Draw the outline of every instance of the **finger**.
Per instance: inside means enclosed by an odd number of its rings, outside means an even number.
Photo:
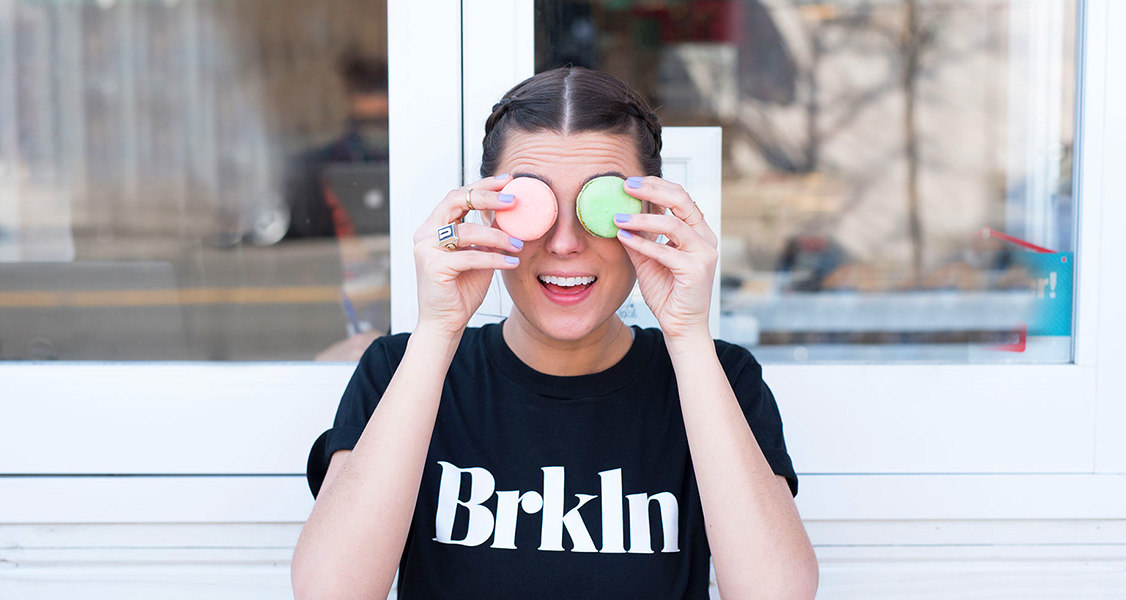
[[[661,207],[661,213],[666,209],[694,229],[700,231],[702,236],[712,244],[718,243],[718,239],[711,227],[706,221],[702,211],[687,192],[681,186],[658,177],[632,177],[627,180],[623,187],[627,193],[652,205]]]
[[[444,263],[456,272],[463,272],[473,270],[482,270],[515,269],[519,264],[519,257],[477,250],[462,250],[454,252],[438,251],[448,255],[443,257]]]
[[[515,207],[515,195],[509,194],[477,188],[469,187],[466,191],[466,196],[471,199],[473,209],[481,211],[490,210],[506,210]]]
[[[507,173],[494,177],[486,178],[473,183],[450,191],[446,195],[427,219],[425,224],[429,228],[435,228],[450,223],[462,220],[470,210],[470,201],[475,209],[495,209],[489,207],[490,202],[487,198],[479,203],[479,198],[488,194],[492,195],[492,204],[496,204],[497,193],[512,179]],[[510,201],[498,203],[505,206],[512,205]]]
[[[490,249],[503,252],[518,252],[523,248],[524,242],[518,238],[512,237],[501,230],[482,225],[466,222],[457,225],[458,248],[463,249],[474,247],[478,249]]]
[[[695,205],[690,196],[680,185],[663,179],[659,177],[650,176],[646,177],[631,177],[626,180],[623,189],[630,195],[643,201],[647,201],[672,211],[674,215],[682,219],[686,219],[690,217],[699,218],[695,215],[689,215]]]
[[[621,229],[625,229],[635,232],[643,232],[653,234],[652,239],[656,239],[657,235],[665,235],[675,247],[685,251],[692,251],[711,246],[698,232],[681,220],[670,214],[643,214],[615,214],[615,224]]]
[[[617,236],[619,240],[627,250],[634,250],[640,254],[656,261],[675,272],[685,272],[691,269],[693,259],[689,253],[647,239],[639,235],[635,235],[625,229],[620,229]]]

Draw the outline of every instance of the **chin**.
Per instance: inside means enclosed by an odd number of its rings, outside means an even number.
[[[563,341],[573,342],[582,340],[594,332],[609,320],[615,318],[615,312],[600,320],[588,314],[572,318],[551,318],[525,319],[544,334],[553,339]]]

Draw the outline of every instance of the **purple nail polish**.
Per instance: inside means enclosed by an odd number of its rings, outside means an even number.
[[[628,230],[620,229],[618,234],[627,239],[631,238],[634,236]]]
[[[630,214],[617,213],[614,218],[615,222],[620,223],[628,223],[630,220]]]
[[[513,202],[514,198],[514,194],[498,194],[498,200],[505,203],[509,203]]]
[[[509,242],[510,240],[511,245],[519,249],[522,249],[524,245],[524,242],[518,239],[513,237],[509,237]]]
[[[633,189],[641,188],[642,183],[642,177],[631,177],[626,180],[627,186]]]
[[[510,177],[510,173],[507,173],[496,176],[496,179],[502,180],[506,179]]]
[[[519,262],[519,258],[517,257],[509,256],[505,256],[505,261],[510,264],[518,264]]]

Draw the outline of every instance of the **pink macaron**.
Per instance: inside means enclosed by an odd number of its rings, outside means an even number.
[[[543,236],[552,228],[557,216],[557,202],[553,192],[544,182],[531,177],[517,177],[503,187],[501,193],[514,195],[514,207],[510,209],[494,211],[495,221],[498,227],[513,237],[525,241],[533,240]]]

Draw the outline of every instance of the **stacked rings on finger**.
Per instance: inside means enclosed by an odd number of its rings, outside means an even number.
[[[704,216],[701,210],[695,202],[693,202],[693,210],[683,219],[686,224],[690,226],[696,225],[704,220]],[[688,220],[695,212],[699,212],[700,216],[697,220],[693,221]]]
[[[447,251],[454,251],[458,249],[458,243],[459,239],[457,233],[457,223],[450,223],[438,228],[436,233],[437,235],[438,246]]]

